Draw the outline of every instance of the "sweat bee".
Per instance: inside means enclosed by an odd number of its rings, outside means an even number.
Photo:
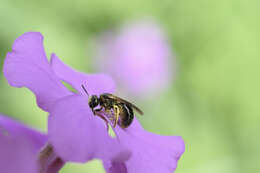
[[[91,95],[89,98],[88,104],[92,111],[94,115],[96,115],[103,119],[106,123],[106,124],[108,128],[108,120],[103,116],[102,112],[103,108],[106,114],[107,114],[109,119],[113,121],[113,128],[115,128],[117,124],[122,128],[126,128],[129,127],[132,122],[134,118],[134,110],[140,114],[141,115],[143,115],[143,112],[136,106],[128,101],[125,100],[112,94],[106,93],[104,93],[99,96],[95,95]],[[88,96],[90,96],[84,86],[83,84],[82,87],[84,91],[85,91]]]

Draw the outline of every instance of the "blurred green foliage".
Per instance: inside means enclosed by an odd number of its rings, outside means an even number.
[[[260,28],[259,20],[260,16],[259,7],[260,1],[254,0],[245,1],[241,0],[222,0],[216,1],[200,0],[194,1],[172,0],[135,0],[127,1],[113,0],[109,1],[103,0],[96,1],[80,0],[74,2],[70,1],[54,0],[36,1],[2,0],[0,4],[0,59],[1,65],[14,40],[24,32],[33,31],[40,31],[45,37],[45,44],[47,53],[55,52],[64,62],[81,71],[88,72],[93,72],[92,60],[93,54],[93,40],[102,32],[128,21],[142,18],[150,15],[161,24],[166,30],[179,64],[177,78],[170,89],[159,97],[140,104],[147,115],[139,119],[146,129],[155,133],[171,135],[182,135],[186,143],[186,151],[180,161],[176,172],[183,173],[201,173],[260,172],[260,165],[256,164],[260,159],[259,135],[260,109],[259,102],[260,94],[258,90],[260,86],[259,76],[260,52],[258,47],[260,38],[259,32]],[[47,114],[39,109],[36,105],[34,95],[26,89],[18,89],[9,87],[2,74],[0,80],[1,97],[0,112],[20,120],[32,126],[46,131]],[[71,164],[66,165],[61,172],[104,172],[100,162],[94,161],[85,165]]]

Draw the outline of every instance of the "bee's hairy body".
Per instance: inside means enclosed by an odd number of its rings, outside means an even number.
[[[112,94],[105,93],[103,94],[101,94],[99,98],[100,100],[99,105],[104,108],[106,112],[111,114],[112,113],[111,110],[113,110],[113,114],[115,114],[115,117],[116,121],[114,125],[115,126],[118,122],[119,116],[120,118],[119,126],[123,128],[127,128],[132,122],[134,117],[133,109],[131,107],[124,103],[120,102],[120,100],[112,99],[109,97],[108,96]]]
[[[133,109],[129,106],[125,104],[120,104],[117,106],[119,106],[121,111],[120,112],[119,117],[120,115],[120,126],[123,128],[127,128],[132,122],[134,118],[134,116]]]
[[[134,118],[134,114],[133,107],[138,113],[143,114],[141,110],[131,103],[118,97],[108,93],[103,93],[105,94],[101,94],[98,98],[95,94],[89,98],[89,105],[95,115],[97,115],[102,116],[98,113],[103,109],[104,109],[106,113],[112,116],[113,116],[114,122],[113,128],[114,127],[118,124],[120,127],[125,128],[129,127],[132,122]],[[96,108],[99,104],[100,108]],[[100,118],[104,119],[104,116]]]

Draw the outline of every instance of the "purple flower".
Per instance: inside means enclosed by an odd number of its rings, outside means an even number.
[[[94,116],[88,105],[88,99],[81,86],[83,84],[91,95],[105,93],[113,93],[115,86],[111,78],[103,74],[85,74],[75,71],[61,62],[55,54],[52,54],[50,64],[48,61],[43,48],[43,36],[39,33],[26,33],[15,41],[12,52],[7,54],[4,66],[4,74],[10,85],[17,87],[27,87],[35,94],[39,107],[48,112],[49,112],[47,141],[45,141],[45,147],[38,155],[42,164],[58,160],[65,162],[71,161],[78,162],[86,162],[92,159],[97,158],[102,160],[107,171],[113,173],[118,172],[140,172],[144,173],[153,171],[158,172],[172,172],[176,167],[177,161],[184,151],[184,145],[183,141],[180,137],[155,135],[145,131],[141,126],[136,119],[128,129],[124,130],[119,127],[114,128],[117,137],[113,138],[108,135],[104,121],[98,117]],[[60,81],[65,81],[78,91],[76,93],[70,92]],[[55,154],[54,160],[52,156],[45,158],[45,155],[50,151]]]
[[[149,21],[137,21],[126,25],[121,28],[118,33],[110,33],[104,34],[99,41],[97,52],[98,52],[97,59],[97,65],[100,71],[104,71],[110,74],[115,78],[122,88],[127,88],[132,93],[136,95],[142,94],[149,94],[157,90],[162,90],[168,86],[172,79],[173,66],[172,61],[175,60],[171,53],[170,47],[161,28],[155,22]]]
[[[108,173],[144,173],[148,172],[151,173],[166,172],[172,173],[176,169],[177,163],[180,157],[183,153],[185,149],[184,143],[181,137],[177,136],[162,136],[148,132],[143,129],[139,123],[136,118],[135,118],[132,124],[126,129],[121,129],[118,125],[114,130],[119,141],[122,146],[125,147],[131,151],[131,156],[128,160],[122,161],[124,159],[104,160],[104,166]],[[77,79],[77,75],[67,66],[60,61],[59,59],[55,59],[52,63],[54,69],[56,73],[62,80],[67,82],[75,88],[80,88],[80,80]],[[62,121],[62,119],[59,120]]]
[[[104,161],[104,166],[108,173],[154,173],[162,172],[165,173],[171,173],[175,170],[177,166],[177,162],[183,153],[185,148],[182,138],[178,136],[162,136],[150,133],[145,131],[141,126],[137,120],[135,119],[132,125],[127,129],[123,130],[117,126],[116,132],[122,145],[127,146],[132,150],[132,155],[129,160],[124,161],[126,162],[114,161]]]
[[[0,168],[1,172],[10,173],[18,172],[27,173],[33,173],[37,172],[37,155],[40,149],[44,144],[47,140],[47,136],[39,133],[31,129],[24,127],[16,122],[1,115],[0,118]]]
[[[36,173],[39,168],[38,165],[38,156],[40,151],[43,147],[47,141],[47,135],[43,134],[39,132],[24,126],[4,116],[0,115],[0,168],[1,172],[8,173],[13,173],[17,172],[24,173]],[[54,173],[58,171],[62,167],[64,163],[61,161],[52,165],[52,163],[45,163],[48,168],[47,173]]]
[[[105,127],[101,119],[94,117],[88,105],[88,97],[81,95],[81,91],[78,93],[73,93],[66,89],[59,78],[52,69],[51,64],[56,64],[55,62],[60,61],[53,53],[51,63],[49,63],[45,54],[43,46],[43,36],[39,33],[30,32],[32,33],[25,33],[14,42],[12,52],[7,54],[4,64],[3,72],[10,85],[16,87],[27,87],[35,94],[39,107],[50,113],[49,117],[48,132],[48,143],[52,145],[56,154],[64,161],[70,161],[85,162],[96,157],[103,160],[123,159],[127,159],[129,153],[123,149],[117,140],[112,138],[108,135]],[[102,74],[88,75],[72,71],[67,75],[65,70],[61,71],[61,74],[65,73],[68,77],[72,77],[74,81],[84,84],[91,94],[99,94],[105,92],[113,92],[114,86],[113,81],[107,76]],[[74,85],[75,89],[79,89],[78,87]],[[60,69],[58,65],[56,69]]]

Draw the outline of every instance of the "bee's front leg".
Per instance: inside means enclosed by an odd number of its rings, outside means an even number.
[[[97,112],[99,112],[103,109],[101,108],[97,108],[99,109],[92,109],[93,114],[96,115],[97,115]]]

